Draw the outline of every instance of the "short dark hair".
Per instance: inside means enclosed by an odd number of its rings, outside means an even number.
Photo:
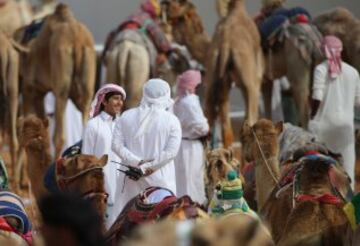
[[[86,245],[91,246],[104,245],[104,240],[102,234],[101,220],[99,215],[89,201],[82,199],[78,194],[64,193],[58,193],[56,194],[52,194],[43,198],[40,202],[39,207],[45,226],[48,226],[62,228],[68,228],[70,232],[72,232],[80,245]]]
[[[123,99],[123,97],[122,93],[118,92],[120,91],[112,91],[107,93],[106,92],[104,99],[104,101],[107,101],[105,102],[109,101],[110,98],[115,95],[121,95]],[[101,102],[100,111],[103,111],[104,109],[104,104],[102,103]]]

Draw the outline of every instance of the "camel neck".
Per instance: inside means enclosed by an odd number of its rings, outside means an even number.
[[[256,193],[258,205],[259,209],[261,209],[264,205],[266,201],[276,184],[277,184],[274,178],[278,180],[280,175],[278,164],[278,158],[275,154],[275,156],[266,159],[266,164],[265,161],[260,157],[259,159],[255,160],[255,171],[256,189]],[[269,169],[270,167],[270,169],[272,173],[270,173]],[[268,164],[269,168],[267,166]]]

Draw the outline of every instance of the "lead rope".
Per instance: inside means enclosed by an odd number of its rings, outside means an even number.
[[[273,180],[275,181],[276,185],[278,185],[279,180],[277,179],[272,170],[266,159],[262,149],[260,145],[259,141],[255,132],[253,129],[254,128],[251,128],[253,135],[255,139],[257,145],[260,151],[263,161],[264,161],[267,168]]]

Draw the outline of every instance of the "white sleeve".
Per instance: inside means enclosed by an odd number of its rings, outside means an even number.
[[[97,134],[94,128],[88,123],[85,128],[83,135],[82,145],[82,149],[81,150],[82,154],[94,155],[95,145],[96,134]]]
[[[123,130],[123,126],[122,128],[123,122],[121,116],[118,121],[116,123],[113,135],[112,142],[112,151],[119,156],[124,164],[135,166],[141,161],[141,158],[132,153],[126,146],[124,133]]]
[[[159,156],[154,156],[154,160],[151,164],[157,165],[161,163],[166,163],[174,159],[178,153],[180,147],[181,141],[181,136],[182,136],[180,123],[178,119],[175,117],[172,121],[170,132],[165,148],[160,152]]]
[[[315,100],[323,101],[325,88],[326,84],[327,76],[327,68],[322,63],[315,68],[314,75],[314,79],[312,91],[312,98]]]
[[[205,116],[204,115],[199,102],[196,102],[183,108],[187,116],[186,120],[182,122],[183,126],[183,129],[187,129],[187,131],[189,131],[191,135],[194,139],[202,137],[208,134],[209,130],[209,125],[207,120]]]
[[[356,89],[355,94],[356,92],[355,99],[355,105],[356,107],[360,107],[360,78],[359,73],[356,73]]]

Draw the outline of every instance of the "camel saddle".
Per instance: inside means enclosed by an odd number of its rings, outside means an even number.
[[[128,202],[118,217],[116,221],[109,230],[106,235],[106,241],[112,245],[117,245],[116,243],[120,241],[125,237],[130,235],[130,234],[137,226],[148,222],[160,220],[166,217],[171,216],[177,219],[194,219],[200,216],[198,210],[200,205],[192,201],[189,196],[185,196],[178,198],[169,190],[159,187],[150,187]],[[158,203],[148,203],[147,198],[153,193],[160,190],[164,190],[171,195],[165,197]]]

